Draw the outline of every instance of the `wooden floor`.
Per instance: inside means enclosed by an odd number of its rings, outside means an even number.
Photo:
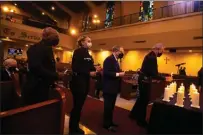
[[[122,98],[120,98],[119,94],[116,101],[116,106],[121,107],[119,108],[123,108],[127,110],[131,110],[135,102],[135,100],[126,100]],[[67,135],[69,131],[69,117],[67,114],[65,118],[64,135],[65,134]],[[97,134],[93,132],[95,131],[92,131],[86,127],[81,124],[80,123],[80,128],[84,130],[85,132],[85,134]],[[101,101],[103,101],[103,98],[100,98]]]

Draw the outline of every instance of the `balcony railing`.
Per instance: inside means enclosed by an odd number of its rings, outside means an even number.
[[[197,1],[187,1],[176,4],[162,7],[154,9],[153,10],[153,18],[150,20],[154,20],[163,18],[172,17],[176,16],[190,13],[203,11],[203,2]],[[112,24],[111,26],[107,27],[105,25],[105,21],[102,21],[102,22],[98,24],[93,24],[95,23],[90,22],[90,24],[89,28],[81,32],[85,32],[92,31],[102,29],[119,26],[136,23],[141,22],[143,22],[139,19],[140,13],[138,13],[140,12],[124,16],[118,17],[113,19]]]
[[[47,27],[51,27],[57,30],[58,32],[69,35],[68,30],[68,29],[61,28],[56,25],[57,24],[52,24],[48,23],[44,20],[38,20],[35,18],[30,17],[14,13],[2,13],[0,17],[0,19],[1,19],[13,22],[14,23],[23,24],[29,26],[38,28],[42,29]]]

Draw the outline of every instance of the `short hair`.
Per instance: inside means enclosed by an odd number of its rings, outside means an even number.
[[[112,48],[112,52],[116,52],[121,50],[119,49],[122,47],[115,45],[117,46],[113,46]]]
[[[42,34],[42,39],[46,40],[56,38],[60,37],[59,36],[57,31],[51,27],[47,27],[43,29]]]
[[[82,46],[82,40],[83,42],[86,38],[90,38],[90,37],[86,35],[81,35],[83,36],[78,37],[77,41],[77,45],[80,46]]]
[[[152,47],[153,51],[155,49],[159,49],[164,48],[164,45],[162,43],[158,43],[156,44]]]

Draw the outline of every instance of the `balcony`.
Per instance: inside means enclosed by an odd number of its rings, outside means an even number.
[[[21,24],[33,27],[42,29],[46,27],[51,27],[55,29],[59,32],[64,34],[69,35],[68,30],[68,29],[61,28],[57,26],[57,23],[52,21],[48,19],[49,20],[39,20],[35,18],[22,15],[14,13],[2,13],[0,16],[1,21],[2,20],[6,20],[9,21],[13,23]]]
[[[202,2],[194,1],[186,1],[177,4],[166,6],[155,9],[153,9],[153,18],[146,20],[149,21],[156,20],[165,18],[174,17],[186,14],[203,11],[203,4]],[[81,32],[91,32],[91,31],[107,29],[115,27],[128,25],[130,24],[134,24],[142,22],[145,22],[140,19],[140,13],[136,13],[132,14],[125,16],[118,17],[113,19],[112,24],[112,25],[108,27],[105,25],[106,21],[102,21],[98,24],[95,24],[91,22],[90,23],[88,27],[89,28],[84,31]]]

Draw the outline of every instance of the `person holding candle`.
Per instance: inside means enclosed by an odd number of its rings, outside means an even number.
[[[162,43],[157,43],[152,49],[145,57],[141,67],[140,74],[138,79],[140,96],[138,98],[130,113],[129,117],[136,120],[138,125],[142,127],[147,127],[147,123],[145,119],[146,117],[146,109],[149,102],[149,95],[150,87],[152,80],[165,80],[170,81],[172,80],[171,76],[167,78],[160,76],[158,72],[157,57],[159,57],[163,54],[164,48],[164,47]]]

